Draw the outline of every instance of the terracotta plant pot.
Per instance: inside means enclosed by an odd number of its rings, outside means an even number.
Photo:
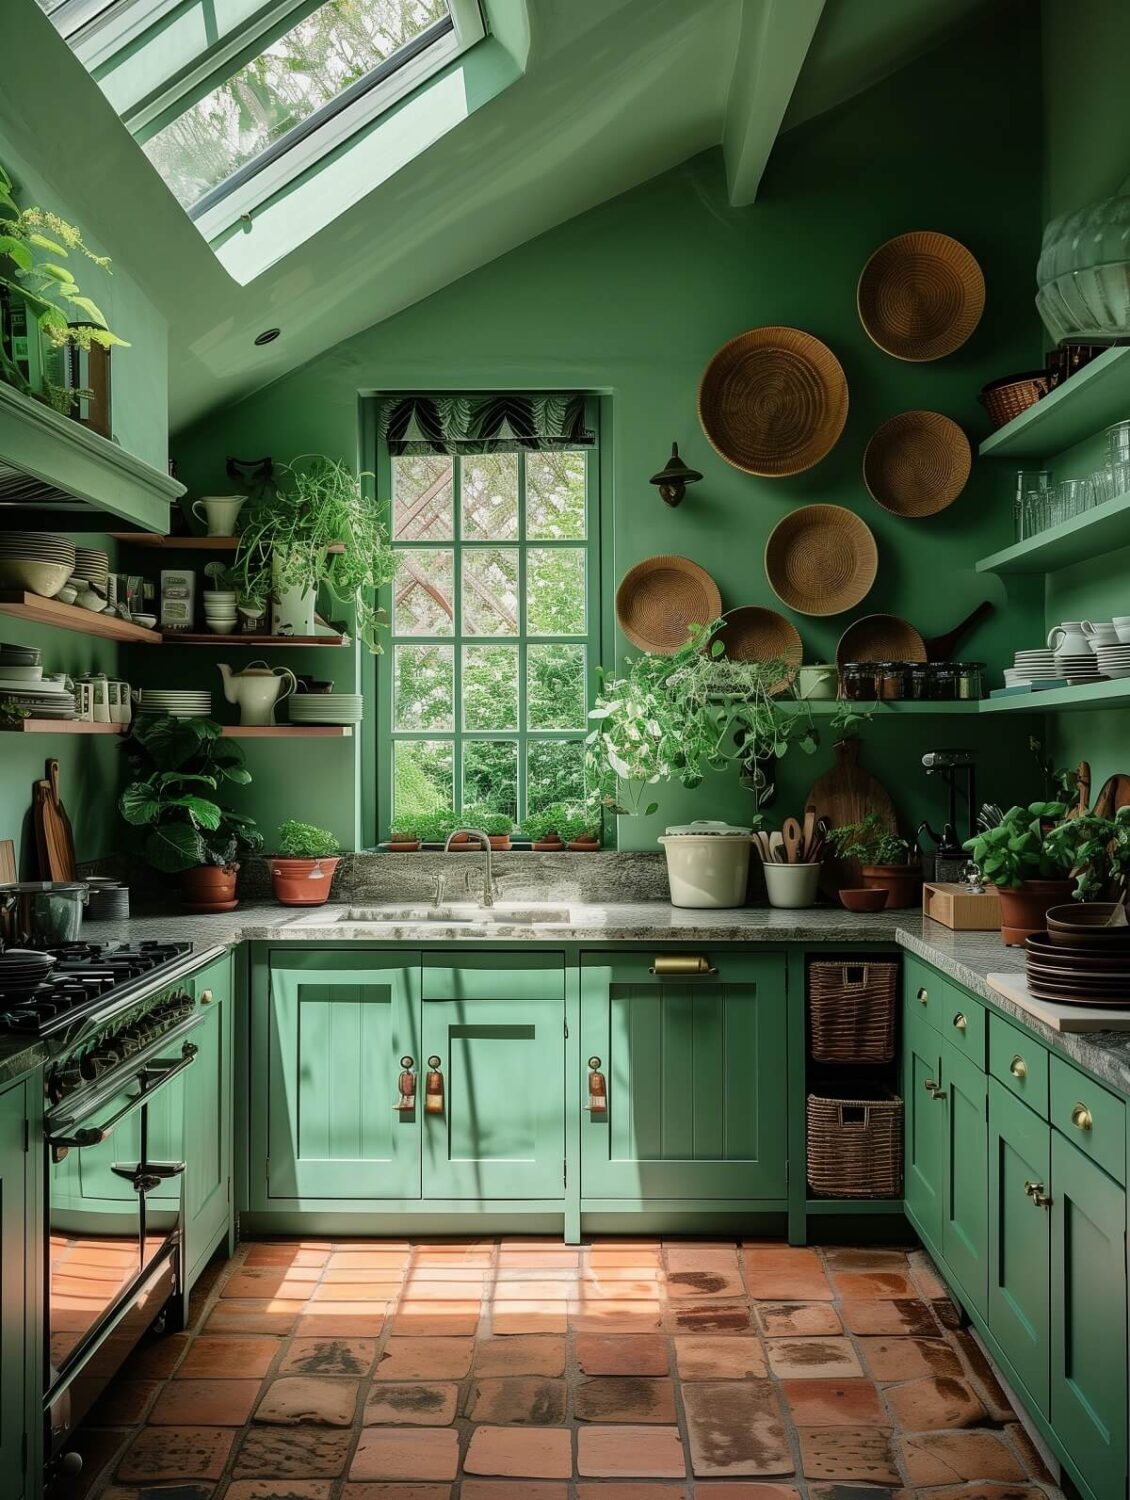
[[[570,852],[598,852],[602,846],[600,840],[595,834],[584,834],[568,843],[567,847]]]
[[[549,831],[543,838],[532,843],[532,850],[536,852],[562,852],[565,846],[557,832]]]
[[[192,910],[201,914],[227,912],[237,908],[236,883],[239,867],[238,863],[226,867],[200,866],[181,873],[182,902]]]
[[[1028,880],[1019,888],[999,887],[997,892],[1000,906],[1002,942],[1009,946],[1023,945],[1027,937],[1045,930],[1048,910],[1069,900],[1074,886],[1072,880]]]
[[[871,913],[886,909],[889,893],[887,889],[879,886],[861,888],[844,888],[839,891],[839,900],[846,910],[857,913]]]
[[[273,891],[276,900],[282,904],[300,906],[325,904],[330,893],[332,878],[340,857],[325,857],[320,859],[271,857],[268,861],[271,871]]]
[[[421,847],[419,839],[394,832],[389,839],[387,847],[392,852],[417,852]]]
[[[888,894],[886,909],[895,909],[915,907],[919,904],[923,873],[918,865],[863,865],[860,875],[866,887],[886,890]]]
[[[506,852],[511,850],[511,840],[509,835],[488,835],[492,851],[499,852]]]

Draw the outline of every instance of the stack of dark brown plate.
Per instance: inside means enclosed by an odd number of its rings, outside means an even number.
[[[1095,1006],[1130,1007],[1130,926],[1115,903],[1079,903],[1050,908],[1047,917],[1047,931],[1027,939],[1026,948],[1028,988],[1038,998],[1069,1004]]]

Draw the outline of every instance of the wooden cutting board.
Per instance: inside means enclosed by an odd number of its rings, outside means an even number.
[[[891,798],[880,782],[859,765],[859,740],[844,740],[834,747],[836,762],[834,768],[816,780],[808,794],[805,803],[815,805],[817,817],[825,817],[833,828],[859,822],[869,813],[874,813],[892,833],[897,832],[897,819]],[[861,885],[860,862],[855,859],[842,860],[829,857],[824,861],[820,887],[828,894],[834,895],[843,887]]]
[[[52,793],[50,781],[40,780],[34,786],[34,820],[41,879],[54,882],[74,880],[73,850],[69,845],[65,829]]]
[[[61,852],[63,864],[68,873],[60,878],[67,880],[74,880],[76,867],[73,831],[71,823],[61,799],[59,788],[59,761],[53,758],[46,761],[45,769],[55,816],[61,835]]]
[[[0,840],[0,884],[16,883],[17,878],[17,869],[14,840]]]
[[[1092,809],[1095,815],[1111,818],[1119,808],[1130,805],[1130,776],[1122,773],[1116,773],[1105,782],[1099,792]]]

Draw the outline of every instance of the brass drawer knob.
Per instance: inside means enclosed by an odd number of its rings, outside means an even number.
[[[1093,1117],[1089,1109],[1083,1103],[1076,1103],[1071,1112],[1071,1124],[1083,1132],[1092,1130],[1093,1125]]]
[[[917,999],[922,1005],[926,1005],[928,1002],[928,990],[924,987],[920,987],[917,991]]]
[[[968,1024],[967,1019],[964,1013],[958,1012],[953,1019],[953,1026],[960,1031],[963,1032],[967,1030]]]
[[[940,1087],[934,1080],[929,1078],[925,1080],[924,1087],[926,1091],[935,1101],[945,1097],[945,1089]]]
[[[1027,1076],[1028,1072],[1027,1065],[1022,1056],[1018,1054],[1012,1058],[1009,1066],[1009,1070],[1012,1075],[1019,1080],[1024,1080]]]
[[[201,991],[199,998],[202,1005],[212,1004],[214,998],[212,989],[205,989]]]

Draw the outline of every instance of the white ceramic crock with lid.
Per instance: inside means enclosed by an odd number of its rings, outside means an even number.
[[[669,827],[658,841],[665,849],[672,906],[688,908],[731,908],[745,906],[752,835],[751,829],[729,825],[718,821],[701,820],[688,824]]]

